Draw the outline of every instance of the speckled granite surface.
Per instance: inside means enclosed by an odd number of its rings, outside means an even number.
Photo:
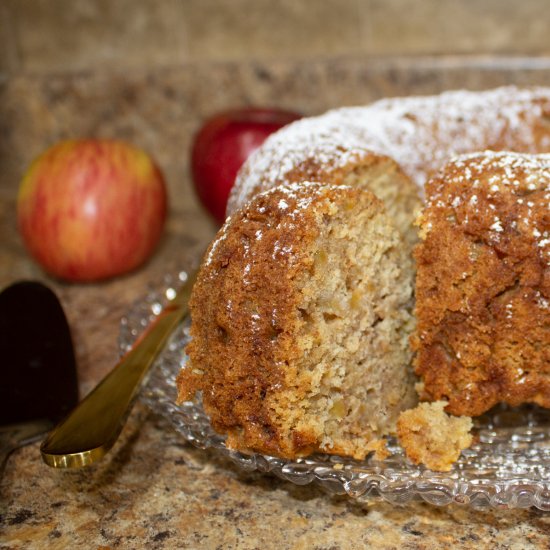
[[[416,548],[423,549],[458,548],[516,549],[549,548],[550,516],[534,511],[475,512],[455,506],[440,508],[418,503],[400,509],[384,503],[360,505],[348,499],[331,497],[312,486],[300,487],[273,477],[239,472],[229,463],[218,460],[215,456],[186,446],[162,421],[142,408],[134,413],[121,441],[105,461],[87,470],[73,471],[55,471],[40,463],[37,446],[26,447],[12,457],[2,481],[2,529],[0,548],[125,548],[158,548],[291,549]]]
[[[247,102],[279,105],[314,113],[336,105],[360,103],[385,95],[435,92],[460,86],[478,89],[509,83],[550,85],[550,60],[470,60],[467,66],[455,59],[438,59],[415,62],[408,60],[380,60],[367,65],[357,58],[306,65],[286,63],[173,67],[151,74],[91,74],[16,77],[0,84],[0,287],[22,278],[40,278],[52,286],[60,296],[71,325],[76,346],[82,393],[88,392],[116,361],[119,318],[165,273],[176,271],[186,250],[203,247],[216,230],[196,204],[187,176],[187,155],[192,134],[204,116],[218,110]],[[417,502],[400,509],[379,501],[363,506],[345,498],[333,498],[314,487],[299,487],[269,476],[242,473],[214,455],[190,447],[159,418],[141,406],[134,411],[120,441],[104,462],[84,471],[56,471],[42,464],[36,444],[13,453],[0,484],[0,549],[11,548],[273,548],[336,549],[343,548],[523,548],[550,548],[550,517],[535,510],[501,510],[478,512],[454,506],[441,509]],[[154,153],[167,175],[172,206],[165,239],[148,265],[126,277],[96,285],[66,285],[47,278],[27,256],[15,229],[15,199],[19,178],[27,163],[43,148],[61,138],[83,135],[115,136],[135,142]]]

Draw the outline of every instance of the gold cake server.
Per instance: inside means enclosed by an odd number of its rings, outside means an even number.
[[[42,444],[40,449],[44,463],[56,468],[67,468],[87,466],[101,459],[112,447],[120,433],[150,368],[167,342],[174,329],[181,323],[188,313],[188,302],[196,273],[188,277],[159,315],[155,318],[113,369],[76,407],[73,411],[52,430]]]

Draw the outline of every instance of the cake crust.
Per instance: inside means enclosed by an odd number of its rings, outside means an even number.
[[[423,379],[423,397],[428,400],[448,400],[447,411],[459,415],[478,416],[500,402],[515,406],[528,402],[550,408],[550,155],[525,155],[513,153],[486,152],[454,158],[427,186],[428,203],[419,219],[421,242],[414,251],[417,262],[416,302],[417,330],[411,342],[416,353],[415,370]]]
[[[191,341],[186,350],[190,358],[190,366],[180,372],[177,381],[180,401],[192,399],[198,391],[203,391],[203,404],[217,432],[228,433],[228,446],[241,449],[260,448],[268,454],[281,455],[292,453],[297,449],[306,454],[314,448],[313,437],[306,432],[294,432],[293,441],[285,440],[274,425],[265,399],[268,393],[280,390],[285,384],[285,374],[281,364],[298,360],[300,352],[292,336],[299,330],[299,319],[293,314],[297,298],[291,283],[310,263],[309,258],[302,258],[300,251],[315,238],[312,202],[306,196],[300,205],[299,195],[276,193],[261,197],[227,221],[207,251],[191,296],[190,305],[192,320]],[[298,210],[300,215],[293,221],[286,215],[289,208]]]

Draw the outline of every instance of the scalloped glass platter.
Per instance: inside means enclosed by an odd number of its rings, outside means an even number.
[[[477,419],[475,425],[476,443],[463,454],[450,473],[436,473],[408,462],[396,441],[390,438],[388,445],[390,456],[382,462],[370,457],[363,461],[336,456],[318,454],[297,460],[288,460],[257,454],[245,454],[225,448],[224,437],[214,432],[200,404],[188,402],[176,407],[175,377],[186,360],[183,350],[189,339],[189,319],[174,333],[157,361],[142,392],[141,399],[154,411],[165,417],[182,438],[199,448],[210,449],[230,459],[244,470],[270,473],[299,485],[316,483],[332,494],[344,494],[363,501],[378,497],[395,504],[404,504],[413,499],[420,499],[436,505],[460,504],[474,507],[525,508],[533,506],[546,511],[550,510],[550,410],[529,406],[513,409],[501,407]],[[174,277],[166,277],[159,287],[133,306],[121,322],[120,349],[124,353],[154,316],[159,314],[163,306],[174,293],[174,288],[188,277],[183,271]]]

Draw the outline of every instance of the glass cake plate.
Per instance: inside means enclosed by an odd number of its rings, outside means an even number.
[[[460,504],[474,507],[525,508],[533,506],[542,510],[550,510],[550,411],[534,406],[515,408],[499,407],[475,421],[476,443],[463,453],[450,472],[438,473],[410,463],[395,440],[390,437],[388,445],[390,456],[382,462],[369,456],[363,462],[344,457],[319,454],[295,460],[287,460],[259,454],[245,454],[226,448],[223,437],[214,432],[200,403],[187,402],[176,407],[175,377],[187,359],[182,351],[189,339],[189,318],[174,334],[157,361],[142,392],[141,398],[152,410],[166,418],[185,440],[202,449],[211,449],[235,462],[243,470],[270,473],[299,485],[316,483],[332,494],[346,494],[355,499],[366,500],[378,497],[395,504],[404,504],[413,499],[420,499],[436,505]],[[174,288],[188,277],[183,270],[176,276],[166,277],[157,289],[135,304],[121,322],[120,349],[124,353],[148,323],[161,312],[162,306],[174,295]]]

